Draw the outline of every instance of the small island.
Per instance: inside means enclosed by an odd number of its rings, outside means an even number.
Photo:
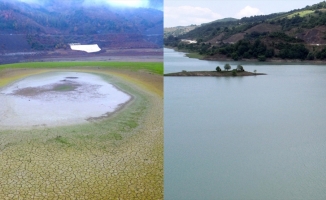
[[[220,70],[222,69],[218,66],[217,66],[215,71],[186,71],[184,70],[180,72],[170,73],[164,74],[164,76],[207,76],[224,77],[247,76],[266,75],[265,73],[257,73],[255,69],[254,72],[251,72],[245,71],[242,65],[238,65],[236,69],[231,70],[231,66],[229,64],[225,64],[224,69],[226,70]]]

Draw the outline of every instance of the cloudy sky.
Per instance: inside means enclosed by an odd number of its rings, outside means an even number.
[[[217,19],[227,18],[225,17],[241,18],[247,16],[247,17],[255,15],[269,14],[279,12],[284,12],[289,11],[295,9],[302,8],[308,5],[312,5],[320,2],[324,0],[202,0],[198,1],[192,0],[164,0],[164,27],[184,26],[194,24],[200,25],[199,24],[213,21]]]

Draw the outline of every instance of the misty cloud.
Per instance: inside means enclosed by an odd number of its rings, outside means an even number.
[[[248,17],[258,15],[263,15],[264,13],[257,8],[252,7],[250,6],[246,6],[246,7],[239,11],[235,16],[236,18],[240,19],[244,17]]]

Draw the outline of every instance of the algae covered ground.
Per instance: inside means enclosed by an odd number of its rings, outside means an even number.
[[[118,63],[90,62],[82,64],[78,62],[60,62],[58,63],[22,63],[11,65],[0,65],[0,88],[24,77],[40,73],[55,71],[74,71],[90,73],[99,75],[117,87],[133,96],[133,100],[117,112],[107,117],[99,119],[90,119],[88,123],[76,125],[53,127],[40,126],[32,128],[0,130],[0,199],[163,199],[163,76],[163,63]]]

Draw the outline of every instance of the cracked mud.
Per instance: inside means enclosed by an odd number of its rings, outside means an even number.
[[[116,70],[103,70],[94,72],[94,69],[80,69],[81,72],[91,72],[98,73],[116,84],[120,88],[134,96],[134,100],[120,110],[109,117],[86,123],[66,126],[50,127],[40,125],[36,127],[16,130],[10,129],[0,131],[0,199],[163,199],[163,98],[162,90],[163,80],[161,76],[149,74],[145,72],[135,72]],[[0,78],[13,76],[18,73],[27,73],[18,71],[9,71],[0,73]],[[40,72],[36,70],[32,72],[36,74]]]

